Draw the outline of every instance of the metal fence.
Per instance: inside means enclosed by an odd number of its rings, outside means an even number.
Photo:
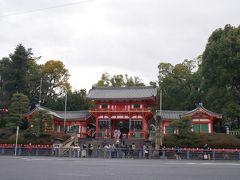
[[[138,159],[170,159],[201,160],[240,160],[240,150],[228,150],[230,151],[222,150],[213,150],[209,151],[193,150],[182,150],[177,152],[175,149],[158,150],[149,150],[137,149],[133,150],[125,148],[106,149],[102,148],[96,149],[64,148],[34,148],[18,147],[16,153],[17,156],[43,156],[60,157],[83,158],[115,158]],[[15,147],[0,147],[0,155],[6,155],[15,156]]]

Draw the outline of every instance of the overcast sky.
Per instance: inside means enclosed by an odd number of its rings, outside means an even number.
[[[39,0],[35,1],[29,0],[0,0],[0,58],[5,57],[14,51],[17,44],[21,43],[27,48],[32,48],[35,56],[43,56],[37,63],[44,63],[49,60],[61,60],[69,71],[71,76],[69,81],[74,89],[86,88],[88,91],[94,83],[101,78],[102,73],[107,72],[112,75],[121,73],[140,77],[147,84],[151,81],[157,80],[157,67],[160,62],[169,62],[173,64],[179,63],[186,59],[192,59],[203,53],[208,38],[215,29],[224,27],[227,23],[236,26],[240,24],[240,0],[94,0],[86,2],[85,0]]]

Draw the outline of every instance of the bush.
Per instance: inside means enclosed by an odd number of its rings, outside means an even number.
[[[177,146],[182,147],[197,147],[197,145],[202,143],[202,139],[200,135],[198,134],[190,133],[188,134],[183,136],[181,135],[171,134],[173,135],[165,135],[163,139],[164,146],[169,147],[173,147]]]
[[[38,137],[37,136],[30,133],[27,130],[23,131],[21,129],[18,138],[18,144],[30,144],[28,143],[35,144],[52,144],[55,138],[59,138],[64,140],[64,141],[70,137],[70,135],[64,134],[59,134],[55,133],[49,134],[44,134]],[[16,138],[16,133],[6,129],[0,129],[0,144],[15,144]]]
[[[240,139],[235,136],[231,135],[224,134],[220,133],[208,134],[196,134],[192,133],[191,135],[187,136],[181,136],[173,134],[171,135],[165,135],[163,139],[163,142],[164,146],[169,147],[173,147],[178,146],[180,147],[201,148],[205,145],[203,144],[208,144],[209,147],[214,148],[240,148]]]
[[[221,133],[217,133],[213,134],[209,134],[203,135],[203,142],[208,144],[209,147],[214,148],[240,148],[240,139],[233,135],[229,135]]]
[[[16,140],[16,134],[13,134],[10,136],[9,137],[7,140],[7,142],[11,144],[15,144]],[[18,137],[18,144],[23,144],[25,142],[25,138],[24,134],[19,134]]]
[[[56,134],[44,134],[40,136],[37,136],[32,134],[26,133],[25,136],[25,144],[27,144],[31,142],[31,144],[52,144],[55,138],[60,138],[64,140],[68,139],[70,136],[71,135],[63,134],[64,135]]]
[[[4,144],[7,143],[8,143],[8,138],[13,134],[11,130],[5,129],[0,129],[0,143]]]

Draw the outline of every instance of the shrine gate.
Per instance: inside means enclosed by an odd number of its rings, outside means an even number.
[[[96,138],[113,138],[114,130],[118,129],[129,138],[137,138],[146,139],[148,136],[148,122],[153,116],[152,112],[150,111],[149,107],[156,105],[156,99],[157,89],[152,86],[145,86],[143,87],[93,87],[89,92],[87,96],[88,99],[95,101],[96,106],[94,109],[90,110],[90,114],[95,117],[96,123]]]

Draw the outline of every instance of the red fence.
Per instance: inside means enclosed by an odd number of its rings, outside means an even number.
[[[25,144],[18,144],[17,147],[21,148],[19,147],[24,147],[39,148],[50,148],[53,146],[49,144],[50,145],[43,145],[37,144],[39,145]],[[0,144],[0,147],[3,148],[11,148],[15,147],[15,144]]]

